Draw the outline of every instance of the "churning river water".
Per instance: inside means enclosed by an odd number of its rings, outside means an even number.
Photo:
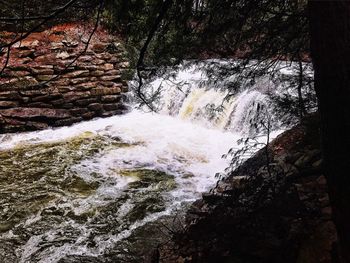
[[[7,134],[0,135],[0,254],[2,263],[29,262],[49,263],[54,262],[139,262],[145,252],[167,237],[162,225],[182,211],[193,201],[201,197],[202,193],[214,186],[216,181],[215,174],[224,171],[230,161],[221,157],[232,147],[237,147],[236,141],[242,137],[256,106],[256,101],[265,101],[265,95],[258,89],[243,91],[224,103],[224,111],[217,116],[213,116],[203,110],[208,103],[220,105],[226,95],[220,91],[207,90],[187,85],[200,78],[197,73],[185,71],[179,73],[187,82],[186,90],[181,90],[168,83],[167,94],[163,95],[163,106],[162,114],[149,113],[133,110],[125,115],[83,122],[72,126],[27,133]]]
[[[185,204],[199,198],[201,193],[213,186],[215,182],[215,174],[227,167],[228,161],[220,157],[235,144],[237,137],[231,133],[202,127],[170,116],[133,111],[125,115],[91,121],[52,130],[2,136],[0,151],[0,241],[0,253],[7,258],[4,262],[57,262],[65,257],[80,256],[95,257],[106,253],[120,254],[119,248],[125,254],[130,248],[126,245],[119,247],[118,243],[128,239],[134,230],[165,216],[173,214]]]

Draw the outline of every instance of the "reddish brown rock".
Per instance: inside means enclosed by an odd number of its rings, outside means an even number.
[[[100,86],[109,87],[113,87],[115,83],[111,81],[101,81],[98,83],[102,85]]]
[[[109,70],[113,70],[114,69],[114,65],[110,63],[106,63],[104,66],[104,70],[109,71]]]
[[[106,73],[104,71],[100,70],[94,70],[96,71],[92,71],[90,74],[90,76],[99,77],[104,75]]]
[[[55,55],[53,54],[49,54],[47,55],[40,56],[36,58],[35,57],[35,61],[36,63],[45,64],[54,65],[57,59]]]
[[[62,98],[62,94],[58,93],[54,93],[56,94],[49,94],[45,95],[32,98],[32,101],[35,102],[44,101],[48,101],[57,99]]]
[[[115,103],[111,104],[105,104],[103,105],[103,109],[107,111],[111,111],[119,109],[119,105]]]
[[[82,78],[80,78],[70,79],[70,84],[75,85],[83,83],[88,83],[90,80],[90,78],[86,77]]]
[[[54,72],[53,68],[32,68],[30,69],[33,74],[38,75],[53,75],[54,73]]]
[[[95,88],[91,90],[91,94],[94,95],[107,95],[120,94],[121,90],[119,87],[108,88],[104,88],[100,87],[101,88]]]
[[[38,122],[29,121],[24,124],[28,127],[30,128],[28,129],[37,130],[43,130],[48,128],[50,126],[46,123]]]
[[[87,83],[82,83],[75,86],[74,89],[79,90],[77,91],[82,91],[89,90],[97,86],[97,82],[85,82]]]
[[[73,108],[75,109],[71,109],[70,112],[73,116],[81,116],[86,113],[89,112],[86,108]]]
[[[67,78],[71,78],[84,77],[88,76],[90,72],[88,71],[90,70],[76,70],[64,75],[63,77]]]
[[[92,119],[92,118],[96,116],[96,113],[94,112],[86,112],[88,113],[84,113],[81,117],[86,120]]]
[[[85,106],[90,104],[93,103],[97,102],[97,99],[95,98],[90,98],[86,99],[83,99],[75,101],[74,103],[80,107],[81,106]]]
[[[48,92],[47,90],[43,89],[37,89],[39,90],[34,90],[20,91],[19,93],[22,95],[31,97],[43,95],[43,96],[47,94]]]
[[[31,57],[33,56],[35,51],[33,50],[21,50],[18,55],[18,57],[22,58],[27,57]]]
[[[106,96],[102,96],[101,99],[102,102],[119,102],[121,100],[121,96],[119,95],[104,95]]]
[[[81,52],[85,46],[80,39],[85,38],[89,35],[77,36],[77,25],[69,25],[57,26],[41,33],[34,33],[23,41],[21,45],[17,44],[12,47],[11,54],[11,59],[5,72],[0,79],[0,132],[44,129],[51,125],[57,126],[70,124],[85,119],[90,119],[96,116],[110,116],[121,112],[119,104],[124,83],[120,76],[119,63],[124,61],[121,45],[110,44],[115,40],[104,31],[97,30],[88,48],[82,56]],[[70,64],[74,58],[78,58],[76,62]],[[0,59],[5,53],[0,54]],[[90,29],[83,32],[91,32]]]
[[[0,101],[0,108],[6,108],[17,107],[19,103],[18,102],[10,101]]]
[[[73,92],[70,92],[63,94],[63,97],[66,102],[72,102],[76,100],[85,98],[89,98],[90,96],[91,95],[89,91],[81,92],[77,92],[71,91]]]
[[[51,104],[40,102],[36,102],[32,103],[28,103],[26,106],[34,108],[53,108],[53,105]]]
[[[53,79],[54,76],[52,75],[37,75],[36,78],[38,81],[48,81],[52,79]]]
[[[115,70],[117,69],[113,70],[106,71],[104,75],[109,76],[113,76],[120,75],[120,70]]]
[[[100,80],[105,81],[115,81],[121,79],[121,76],[119,75],[112,75],[110,76],[104,76],[100,77]]]
[[[11,117],[27,119],[38,117],[43,117],[47,118],[56,119],[68,118],[71,116],[67,110],[61,109],[36,108],[11,108],[13,109],[0,110],[0,115],[7,117]]]
[[[97,43],[92,46],[92,50],[97,53],[101,53],[105,51],[107,46],[107,44],[103,43]]]

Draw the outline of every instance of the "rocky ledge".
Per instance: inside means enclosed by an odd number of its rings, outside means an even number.
[[[327,191],[326,180],[322,173],[322,160],[320,152],[317,117],[313,116],[306,119],[303,123],[284,133],[274,140],[270,145],[268,153],[269,162],[267,162],[266,148],[260,151],[232,173],[227,178],[220,181],[210,194],[203,195],[203,199],[195,202],[187,214],[185,230],[176,232],[173,237],[174,245],[162,247],[160,255],[164,262],[222,262],[255,263],[292,262],[322,263],[330,262],[336,252],[334,248],[337,238]]]
[[[88,46],[88,39],[93,29],[90,25],[72,24],[58,25],[41,33],[34,33],[23,41],[16,44],[10,49],[9,59],[6,63],[8,54],[4,49],[0,55],[1,64],[7,66],[0,78],[0,133],[42,129],[52,126],[61,126],[70,124],[95,117],[105,117],[122,113],[126,110],[124,93],[128,91],[126,80],[129,65],[126,59],[125,52],[118,40],[101,29],[96,30]],[[1,32],[3,41],[14,38],[12,33]]]

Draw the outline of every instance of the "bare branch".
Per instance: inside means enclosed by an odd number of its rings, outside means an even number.
[[[151,105],[145,96],[142,91],[143,81],[141,72],[144,70],[144,58],[146,54],[147,50],[149,46],[162,21],[170,7],[173,1],[171,0],[168,0],[164,1],[160,11],[152,27],[149,32],[145,42],[140,51],[140,52],[136,67],[138,79],[138,85],[137,90],[136,90],[138,95],[142,101],[151,111],[155,111],[154,107]]]

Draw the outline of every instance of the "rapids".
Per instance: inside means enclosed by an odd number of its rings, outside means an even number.
[[[160,114],[150,113],[134,110],[124,115],[84,122],[71,126],[34,132],[0,135],[0,254],[4,263],[23,262],[140,262],[141,256],[169,236],[161,229],[165,221],[181,213],[190,202],[200,198],[202,193],[214,186],[217,180],[214,174],[222,172],[229,164],[229,160],[221,158],[231,148],[238,148],[237,140],[250,133],[249,120],[256,115],[256,102],[267,102],[266,94],[259,89],[243,90],[227,100],[225,91],[199,88],[197,81],[204,76],[190,69],[180,71],[175,80],[188,82],[181,91],[173,82],[165,82],[166,93],[162,95]],[[219,113],[207,111],[208,104],[224,108]],[[164,80],[158,79],[152,85],[158,85]],[[281,130],[276,130],[270,137],[275,137]]]

